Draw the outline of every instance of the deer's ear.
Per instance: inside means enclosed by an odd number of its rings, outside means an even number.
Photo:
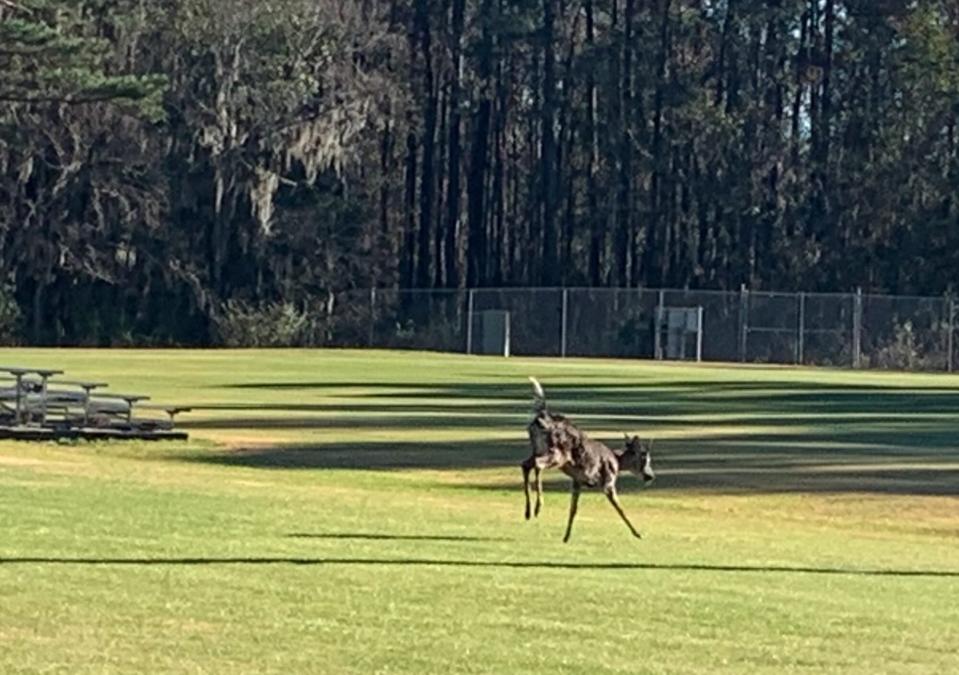
[[[539,426],[544,429],[544,430],[549,428],[549,425],[546,419],[540,416],[536,418],[536,421]]]

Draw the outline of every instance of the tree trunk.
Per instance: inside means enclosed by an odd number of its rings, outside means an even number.
[[[489,248],[486,235],[486,215],[484,209],[486,197],[486,178],[489,149],[490,128],[493,104],[492,95],[493,36],[490,23],[493,19],[493,0],[484,0],[480,8],[481,34],[478,53],[479,104],[473,119],[473,135],[471,143],[471,158],[467,180],[468,242],[466,283],[470,288],[486,283],[489,266]],[[494,200],[500,197],[494,190]]]
[[[447,287],[458,287],[460,283],[459,272],[459,259],[457,243],[460,227],[460,210],[461,188],[460,182],[461,160],[461,146],[460,142],[461,120],[460,108],[461,82],[463,75],[462,35],[463,31],[465,0],[453,0],[452,13],[452,62],[453,68],[449,104],[448,179],[446,228],[444,241],[445,281]]]
[[[540,187],[541,229],[541,283],[546,286],[555,286],[559,280],[556,222],[557,201],[556,196],[557,173],[556,158],[557,146],[555,136],[556,110],[555,51],[554,52],[555,28],[554,0],[543,0],[543,71],[541,113]]]
[[[591,286],[600,286],[604,284],[603,268],[605,253],[605,221],[600,212],[598,195],[599,189],[597,177],[599,166],[599,150],[596,124],[597,120],[597,90],[594,69],[588,67],[586,82],[586,135],[585,142],[587,146],[586,193],[588,208],[587,219],[590,234],[588,258],[588,278]],[[586,18],[586,36],[587,50],[594,59],[595,27],[593,0],[585,0],[584,6]]]
[[[411,288],[415,285],[416,255],[416,202],[418,142],[415,134],[412,130],[407,134],[406,147],[404,213],[402,237],[402,248],[400,272],[400,283],[402,287]]]
[[[422,288],[429,288],[432,282],[433,256],[431,236],[433,231],[433,207],[435,195],[435,147],[438,103],[433,66],[431,32],[429,23],[430,11],[428,0],[416,0],[415,21],[422,63],[421,93],[423,103],[422,168],[420,176],[420,204],[419,227],[417,239],[417,256],[416,285]]]
[[[632,107],[633,103],[633,35],[635,16],[635,0],[626,0],[623,19],[624,23],[620,91],[621,98],[620,111],[621,132],[618,141],[619,169],[617,177],[617,191],[616,195],[617,225],[615,247],[617,283],[621,286],[630,286],[633,268],[632,261],[634,229],[632,187],[634,178],[633,171]]]

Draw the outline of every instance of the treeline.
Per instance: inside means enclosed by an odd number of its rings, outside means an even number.
[[[358,287],[473,287],[511,285],[649,286],[847,290],[856,286],[892,293],[944,293],[959,279],[957,120],[959,113],[959,6],[951,0],[86,0],[0,0],[0,339],[73,344],[202,344],[216,341],[231,311],[246,317],[329,310],[340,290]]]

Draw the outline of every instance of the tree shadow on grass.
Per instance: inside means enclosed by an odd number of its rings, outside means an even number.
[[[959,389],[942,387],[904,389],[876,384],[839,385],[782,380],[717,382],[689,380],[683,381],[618,382],[614,381],[546,385],[551,407],[586,425],[617,428],[689,426],[690,414],[708,421],[711,426],[773,423],[782,426],[854,424],[870,417],[909,425],[918,415],[952,423],[959,422]],[[378,382],[305,383],[289,382],[240,383],[227,388],[264,392],[288,393],[294,400],[301,390],[325,391],[327,399],[314,402],[263,400],[193,406],[194,417],[182,420],[185,429],[228,428],[419,428],[522,427],[531,409],[531,389],[525,381],[507,385],[492,383],[421,384]],[[347,393],[351,401],[331,400],[339,391],[361,387],[360,393]],[[196,414],[215,413],[213,417],[196,419]]]
[[[546,386],[552,407],[569,415],[600,441],[608,437],[596,431],[615,429],[651,436],[678,428],[687,438],[656,443],[653,455],[660,489],[726,492],[859,492],[959,496],[959,390],[943,387],[910,390],[878,385],[837,385],[786,381],[732,382],[685,381],[632,383],[613,381]],[[515,440],[407,441],[344,441],[282,445],[227,452],[203,452],[186,458],[192,461],[265,469],[349,469],[356,470],[513,468],[519,485],[518,463],[530,453],[523,432],[529,412],[530,391],[526,382],[508,386],[492,383],[430,384],[347,382],[325,384],[277,382],[232,385],[240,389],[365,388],[353,401],[227,404],[201,408],[224,416],[185,422],[186,429],[319,429],[396,430],[453,431],[462,437],[465,429],[515,430]],[[470,487],[504,490],[504,482],[481,475]],[[550,481],[551,488],[567,491],[568,481],[562,478]],[[625,493],[636,488],[626,478],[620,484]]]
[[[354,442],[319,444],[294,444],[226,451],[206,451],[179,457],[188,461],[220,465],[264,469],[326,469],[383,471],[419,469],[450,470],[488,468],[516,465],[518,476],[520,462],[526,449],[522,441],[511,443],[491,441],[465,443],[455,442],[381,442]]]
[[[481,537],[462,535],[401,535],[382,533],[291,533],[283,536],[288,538],[301,539],[342,540],[398,541],[431,541],[454,542],[501,542],[512,541],[511,539],[500,537]]]
[[[656,442],[653,455],[657,481],[646,488],[630,474],[624,474],[617,486],[623,494],[638,491],[687,491],[731,494],[754,493],[858,493],[959,496],[959,457],[949,448],[923,447],[873,446],[860,440],[860,435],[824,434],[820,436],[799,434],[689,439]],[[528,444],[519,439],[513,441],[449,442],[368,442],[290,445],[194,453],[180,459],[202,463],[269,470],[331,470],[386,471],[417,469],[463,471],[482,469],[504,469],[515,471],[515,483],[505,479],[503,473],[474,475],[471,480],[445,483],[460,488],[502,491],[521,490],[519,463],[529,454]],[[546,473],[545,490],[567,493],[570,481],[556,470]]]
[[[192,408],[194,413],[213,412],[219,416],[181,421],[177,426],[185,430],[222,429],[405,429],[439,429],[512,428],[522,433],[529,418],[529,412],[505,406],[458,407],[436,404],[384,404],[374,404],[291,404],[287,405],[267,404],[196,406]],[[821,412],[793,412],[785,416],[762,411],[731,410],[715,411],[723,416],[705,421],[692,421],[679,411],[664,412],[648,405],[642,408],[588,412],[568,415],[574,422],[587,429],[619,429],[625,431],[654,427],[658,429],[688,428],[698,426],[742,428],[752,425],[775,425],[782,428],[818,426],[827,423],[833,427],[867,423],[875,419],[887,428],[891,424],[909,425],[912,430],[923,429],[914,412],[836,412],[830,413],[826,419]],[[945,413],[926,413],[926,419],[948,421]],[[957,439],[957,434],[951,434],[949,440]],[[696,412],[701,418],[709,413]]]
[[[540,378],[547,392],[561,392],[557,399],[575,399],[584,396],[595,396],[596,392],[613,392],[618,395],[632,391],[643,392],[653,390],[676,391],[682,390],[721,391],[786,390],[790,391],[841,392],[890,392],[898,389],[883,383],[854,383],[844,384],[801,381],[750,379],[751,373],[738,366],[730,368],[742,376],[742,380],[712,381],[708,379],[708,370],[704,368],[704,379],[669,380],[651,379],[646,381],[627,378],[609,381],[609,376],[581,374],[561,378],[582,380],[603,379],[608,381],[591,381],[587,383],[551,382],[546,377]],[[510,382],[484,382],[430,383],[387,381],[278,381],[235,383],[215,386],[222,389],[261,390],[318,389],[335,391],[340,389],[389,390],[393,396],[422,393],[440,394],[454,392],[472,398],[529,398],[531,391],[529,382],[522,376],[510,376]],[[959,396],[959,387],[925,386],[908,390]]]
[[[280,565],[303,566],[445,567],[489,569],[577,570],[622,571],[661,571],[762,574],[770,573],[849,576],[920,578],[959,578],[959,570],[856,569],[852,568],[776,565],[733,565],[711,564],[608,562],[602,563],[550,561],[500,561],[410,558],[274,557],[186,557],[150,558],[26,557],[0,557],[0,565],[125,566],[263,566]]]
[[[768,414],[777,412],[836,413],[903,412],[957,415],[959,411],[959,389],[947,387],[898,388],[880,384],[837,384],[776,380],[711,382],[700,380],[639,382],[625,380],[569,384],[544,382],[551,406],[573,415],[597,411],[634,411],[641,415],[646,409],[661,414],[665,405],[674,413],[718,412],[745,408]],[[529,412],[531,393],[530,385],[520,379],[516,384],[487,383],[423,384],[379,382],[269,382],[226,385],[228,389],[289,392],[307,390],[336,395],[340,390],[361,389],[361,393],[348,393],[349,397],[368,399],[371,404],[353,402],[343,405],[344,410],[370,409],[385,399],[402,399],[395,404],[384,404],[385,409],[416,410],[416,399],[424,400],[422,411],[427,412],[439,405],[448,410],[467,409],[509,414]],[[323,404],[324,410],[336,410],[336,403]],[[260,404],[248,404],[250,410],[265,408]],[[293,404],[289,410],[304,409]],[[265,404],[266,409],[278,404]]]

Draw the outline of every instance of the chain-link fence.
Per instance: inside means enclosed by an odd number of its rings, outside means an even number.
[[[323,343],[336,346],[420,349],[455,352],[523,355],[695,359],[710,361],[798,364],[840,367],[951,371],[955,362],[955,306],[951,298],[843,294],[700,291],[668,289],[534,288],[463,290],[361,290],[340,293],[327,305]]]

